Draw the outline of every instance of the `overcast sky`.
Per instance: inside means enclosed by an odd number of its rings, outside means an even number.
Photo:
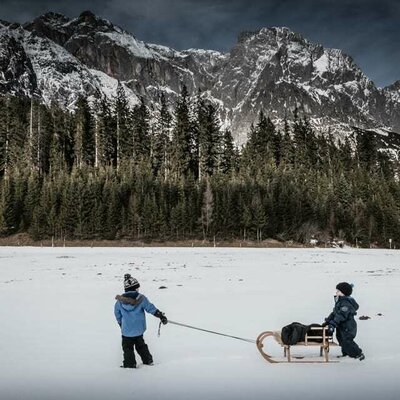
[[[139,39],[148,42],[166,45],[176,49],[199,48],[229,51],[235,43],[239,32],[263,27],[286,26],[302,34],[311,41],[322,44],[326,47],[340,48],[352,56],[365,73],[379,86],[384,86],[400,79],[400,0],[210,0],[19,0],[0,0],[0,19],[22,23],[32,19],[48,11],[60,12],[70,17],[75,17],[85,10],[90,10],[131,32]]]

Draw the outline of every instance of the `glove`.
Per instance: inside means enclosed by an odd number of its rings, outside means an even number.
[[[155,316],[160,319],[162,324],[166,325],[168,322],[168,320],[164,313],[163,313],[159,310],[157,310],[154,315]]]
[[[333,325],[329,324],[328,325],[327,334],[328,336],[332,336],[335,330],[335,327]]]
[[[336,327],[336,323],[332,320],[329,320],[325,319],[325,322],[321,325],[324,327],[328,327],[326,331],[329,336],[332,336],[334,332]]]
[[[335,327],[336,325],[332,319],[330,318],[332,316],[330,316],[326,318],[325,318],[323,323],[320,325],[323,327],[330,325],[330,324]]]

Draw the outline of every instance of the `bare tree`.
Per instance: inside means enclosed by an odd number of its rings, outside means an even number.
[[[210,226],[213,220],[214,198],[209,179],[207,179],[206,182],[206,188],[203,197],[202,217],[203,235],[205,241],[208,234]]]

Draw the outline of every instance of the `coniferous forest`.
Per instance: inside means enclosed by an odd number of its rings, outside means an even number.
[[[34,100],[12,97],[0,97],[0,235],[5,236],[26,232],[36,240],[48,238],[76,240],[92,239],[171,240],[203,239],[260,241],[270,238],[308,243],[311,237],[326,241],[336,238],[364,246],[375,244],[387,246],[390,238],[397,247],[400,240],[400,201],[399,162],[378,149],[372,135],[354,135],[354,139],[335,140],[331,135],[320,135],[313,131],[307,119],[294,114],[279,131],[266,114],[261,113],[249,131],[247,143],[239,149],[235,146],[230,130],[221,130],[216,108],[202,99],[200,95],[191,97],[184,86],[176,104],[170,104],[162,97],[160,107],[151,111],[143,101],[133,108],[129,107],[123,88],[119,85],[116,97],[112,102],[102,99],[90,104],[86,98],[80,98],[73,113],[63,110],[56,106],[47,107]]]

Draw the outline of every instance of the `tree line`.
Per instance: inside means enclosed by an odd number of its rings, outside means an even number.
[[[249,131],[247,143],[240,149],[235,146],[231,132],[221,128],[216,107],[198,94],[191,97],[184,86],[175,104],[169,104],[161,95],[160,106],[146,105],[143,99],[132,108],[120,84],[113,102],[102,98],[91,103],[84,97],[79,98],[74,112],[65,111],[54,105],[47,107],[35,100],[8,96],[0,97],[0,234],[5,236],[26,231],[34,238],[103,239],[180,240],[184,239],[261,240],[272,237],[281,240],[293,240],[308,243],[311,237],[326,241],[336,238],[366,246],[375,243],[385,246],[390,238],[398,246],[400,230],[400,192],[398,159],[379,149],[373,135],[359,133],[339,141],[330,134],[316,134],[306,117],[300,117],[297,112],[278,129],[267,115],[261,112]]]

